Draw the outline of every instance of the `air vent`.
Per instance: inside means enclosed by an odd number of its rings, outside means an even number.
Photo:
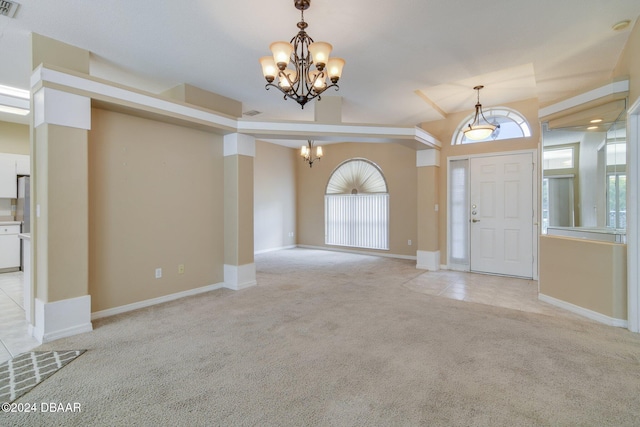
[[[252,117],[258,115],[262,113],[262,112],[255,110],[251,110],[243,113],[243,115]]]
[[[0,15],[6,16],[10,18],[14,16],[17,9],[19,5],[18,3],[4,0],[0,0]]]

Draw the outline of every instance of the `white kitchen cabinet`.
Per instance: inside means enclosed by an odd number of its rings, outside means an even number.
[[[13,156],[0,156],[0,198],[17,198],[17,182],[16,161]]]
[[[19,240],[20,227],[19,223],[14,225],[0,225],[0,269],[16,268],[20,268],[20,238]]]

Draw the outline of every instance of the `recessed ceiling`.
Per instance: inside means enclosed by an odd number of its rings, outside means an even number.
[[[475,98],[474,85],[484,85],[480,100],[485,107],[537,96],[541,106],[607,82],[640,13],[640,0],[488,0],[484,1],[410,0],[371,3],[367,0],[313,0],[305,15],[310,37],[333,44],[335,55],[347,59],[339,91],[328,94],[342,96],[343,122],[412,125],[440,118],[444,113],[473,109]],[[313,120],[313,104],[302,110],[296,102],[284,101],[277,90],[265,91],[258,58],[269,53],[270,42],[292,39],[300,16],[290,0],[276,2],[224,0],[196,0],[186,3],[149,0],[100,2],[81,0],[36,1],[22,0],[14,18],[0,17],[0,50],[3,54],[0,84],[28,89],[31,70],[29,33],[34,32],[91,51],[91,74],[157,94],[178,84],[187,83],[243,102],[243,111],[260,110],[260,120]],[[616,32],[611,26],[629,18],[631,26]]]

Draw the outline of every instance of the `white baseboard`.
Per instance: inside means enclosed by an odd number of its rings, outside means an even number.
[[[224,287],[233,290],[240,290],[257,285],[255,265],[254,263],[237,266],[224,264]]]
[[[175,293],[134,303],[95,312],[91,314],[91,319],[94,320],[115,315],[124,313],[143,308],[171,301],[186,297],[195,295],[223,288],[224,284],[220,283]]]
[[[296,247],[310,249],[343,252],[357,254],[375,256],[402,259],[412,260],[416,260],[416,256],[412,256],[395,254],[386,253],[369,251],[364,251],[348,249],[344,249],[332,247],[319,246],[303,245],[296,245]]]
[[[46,303],[36,298],[35,301],[35,326],[32,334],[41,344],[81,333],[92,331],[91,316],[91,296],[85,296]]]
[[[438,271],[440,268],[440,251],[423,251],[417,250],[417,261],[416,268],[431,271]]]
[[[296,245],[288,245],[290,246],[286,246],[273,248],[262,250],[255,252],[254,251],[254,255],[262,254],[272,252],[288,249],[291,249],[296,247]]]
[[[610,326],[626,328],[628,324],[627,320],[614,318],[602,314],[570,303],[544,294],[539,294],[538,297],[539,300],[553,305],[566,310],[590,319]]]

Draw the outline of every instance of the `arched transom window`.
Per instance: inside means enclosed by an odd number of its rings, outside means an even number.
[[[327,184],[325,194],[325,244],[332,245],[362,248],[388,250],[389,196],[386,180],[379,166],[369,160],[361,158],[354,158],[341,163],[332,173]]]
[[[452,141],[452,145],[473,143],[489,141],[530,137],[531,135],[531,129],[525,118],[518,111],[504,107],[496,107],[483,111],[485,118],[491,123],[501,125],[490,136],[483,140],[472,140],[465,138],[463,131],[469,123],[473,121],[475,113],[468,116],[459,124],[453,135]]]

